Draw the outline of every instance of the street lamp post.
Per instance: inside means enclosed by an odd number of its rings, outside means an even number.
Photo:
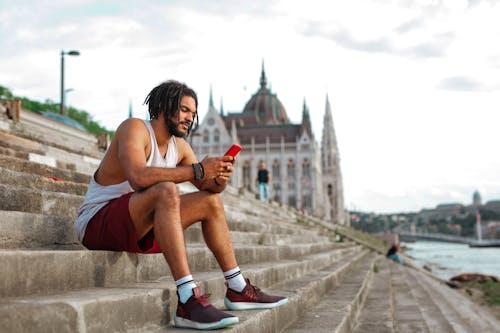
[[[76,50],[72,50],[65,53],[62,49],[61,54],[61,79],[60,104],[60,111],[61,115],[65,115],[65,98],[64,79],[64,55],[76,56],[80,56],[80,52]]]
[[[68,93],[69,93],[75,90],[72,88],[66,88],[64,91],[64,102],[65,102],[64,106],[65,112],[69,106],[68,97]]]

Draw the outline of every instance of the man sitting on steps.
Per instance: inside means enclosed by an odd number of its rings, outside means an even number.
[[[84,203],[78,211],[77,230],[79,239],[86,248],[94,250],[126,251],[140,253],[163,253],[177,286],[178,306],[174,320],[175,326],[200,329],[215,329],[238,323],[238,318],[217,309],[208,302],[208,296],[202,294],[194,282],[188,266],[183,230],[201,220],[203,235],[208,247],[213,253],[227,281],[227,291],[224,301],[227,308],[233,310],[274,308],[287,302],[287,298],[265,294],[243,277],[237,264],[225,216],[224,209],[219,193],[224,190],[232,174],[234,158],[230,156],[207,157],[199,164],[191,147],[184,139],[198,122],[196,93],[184,84],[174,81],[167,81],[154,88],[146,98],[151,120],[147,121],[131,118],[124,121],[119,127],[100,165],[91,180]],[[200,191],[180,195],[175,184],[190,180]]]

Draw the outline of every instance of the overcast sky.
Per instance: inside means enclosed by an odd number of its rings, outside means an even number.
[[[268,81],[294,122],[300,122],[304,97],[310,110],[316,138],[320,141],[326,94],[330,99],[340,152],[347,208],[379,212],[413,211],[451,202],[471,203],[473,190],[479,190],[484,201],[500,199],[500,6],[497,1],[424,0],[274,1],[209,1],[197,0],[169,1],[58,1],[0,1],[0,84],[12,90],[14,94],[42,101],[46,100],[59,101],[60,69],[60,50],[80,50],[80,57],[65,56],[66,88],[73,88],[67,97],[68,104],[87,111],[106,128],[113,129],[127,117],[130,102],[136,117],[145,118],[144,98],[156,84],[171,78],[186,82],[198,92],[200,117],[206,115],[211,84],[216,107],[222,102],[225,111],[241,111],[247,100],[258,90],[261,65],[264,59]]]

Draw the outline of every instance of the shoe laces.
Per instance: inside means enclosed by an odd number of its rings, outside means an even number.
[[[257,299],[260,292],[260,288],[257,287],[249,283],[248,284],[249,288],[246,289],[246,294],[251,297],[255,297]]]
[[[205,307],[211,305],[208,299],[211,295],[211,293],[206,293],[208,294],[203,294],[199,296],[195,297],[195,298],[199,304],[203,305]]]

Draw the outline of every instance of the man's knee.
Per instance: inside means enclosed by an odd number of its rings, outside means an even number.
[[[211,193],[207,198],[210,209],[213,212],[223,211],[224,209],[223,203],[221,198],[220,194],[216,193]]]
[[[162,182],[153,186],[152,190],[155,192],[153,197],[155,201],[155,206],[164,207],[178,207],[180,204],[180,198],[178,190],[176,184],[171,182]]]

